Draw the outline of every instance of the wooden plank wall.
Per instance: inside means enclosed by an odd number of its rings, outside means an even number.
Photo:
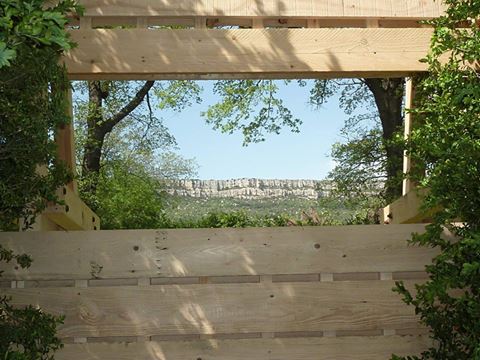
[[[15,305],[35,304],[52,313],[67,316],[58,333],[67,345],[55,358],[60,360],[109,359],[219,360],[246,359],[306,360],[323,359],[349,360],[354,359],[388,359],[392,353],[405,354],[418,353],[430,344],[426,330],[419,326],[413,309],[403,304],[398,294],[391,292],[395,280],[404,279],[409,287],[425,279],[424,267],[435,254],[434,250],[409,246],[406,241],[413,232],[423,232],[424,225],[393,225],[387,226],[312,227],[300,228],[121,231],[76,232],[66,233],[0,233],[0,244],[19,252],[28,252],[35,260],[30,270],[22,270],[3,265],[2,292],[12,296]]]

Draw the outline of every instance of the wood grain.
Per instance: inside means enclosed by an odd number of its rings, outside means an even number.
[[[399,355],[407,355],[418,354],[427,348],[430,344],[427,336],[389,336],[387,337],[353,337],[331,338],[259,339],[235,340],[215,340],[180,342],[149,342],[125,344],[111,344],[101,343],[77,345],[77,344],[68,345],[55,356],[56,360],[200,360],[274,360],[385,360],[390,358],[392,353]]]
[[[350,17],[414,18],[419,19],[437,17],[441,15],[445,8],[442,3],[432,0],[297,0],[225,0],[219,1],[209,0],[81,0],[79,1],[85,8],[85,16],[178,16],[251,17],[314,17],[318,18],[333,17],[337,18]]]
[[[116,79],[120,80],[151,79],[206,79],[255,78],[293,78],[376,77],[405,76],[414,72],[427,71],[426,65],[418,61],[427,55],[433,29],[423,28],[404,29],[400,28],[333,28],[321,29],[298,29],[172,30],[116,29],[71,30],[72,40],[79,44],[64,58],[71,80]]]
[[[17,306],[28,304],[38,305],[47,312],[66,316],[65,323],[59,329],[59,337],[143,336],[195,334],[264,333],[307,331],[364,330],[418,328],[414,308],[404,304],[400,296],[392,291],[394,281],[345,281],[341,282],[229,284],[180,285],[137,287],[130,286],[83,288],[43,288],[5,289],[5,294],[13,297],[12,303]],[[406,282],[406,286],[413,287],[413,282]]]
[[[122,231],[0,233],[0,244],[19,253],[27,252],[35,260],[28,270],[16,269],[12,266],[1,263],[0,270],[5,271],[2,280],[52,280],[153,278],[250,275],[273,275],[368,272],[400,272],[423,271],[424,267],[438,252],[429,248],[409,246],[406,240],[411,238],[411,233],[424,231],[424,225],[391,225],[379,226],[314,227],[294,228],[162,230]]]

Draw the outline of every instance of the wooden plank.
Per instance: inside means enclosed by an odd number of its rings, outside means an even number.
[[[23,270],[0,264],[4,279],[36,280],[59,279],[181,277],[243,275],[300,274],[371,272],[423,271],[424,267],[437,252],[429,248],[408,246],[406,240],[411,238],[411,233],[424,231],[424,225],[376,226],[365,226],[244,229],[202,229],[82,232],[60,233],[0,233],[0,244],[17,252],[27,252],[35,259],[30,269]]]
[[[445,8],[444,5],[439,5],[435,0],[385,0],[381,1],[369,0],[275,0],[254,1],[250,0],[224,0],[220,1],[206,0],[186,0],[180,1],[160,0],[82,0],[78,2],[85,7],[85,16],[171,16],[242,17],[350,17],[416,18],[421,19],[441,16]]]
[[[310,29],[299,29],[174,30],[120,29],[71,30],[72,38],[79,46],[70,52],[65,58],[70,78],[74,80],[115,79],[186,79],[273,78],[374,77],[406,76],[414,72],[427,71],[426,65],[418,61],[428,53],[432,30],[425,28],[408,29],[380,28],[360,29],[344,28]]]
[[[382,360],[389,359],[392,353],[402,356],[414,354],[418,355],[432,344],[427,336],[378,336],[374,337],[311,338],[224,340],[214,340],[179,342],[150,342],[123,344],[110,344],[102,343],[78,345],[67,345],[55,355],[55,359],[60,360],[182,360],[188,359],[217,360],[255,360],[264,359],[287,360]]]
[[[162,335],[246,333],[270,333],[300,331],[322,331],[387,329],[392,330],[419,327],[414,307],[405,305],[398,294],[393,292],[394,281],[345,281],[341,282],[227,284],[183,285],[136,287],[130,286],[83,288],[41,288],[5,289],[5,294],[12,297],[12,305],[19,306],[27,304],[37,305],[47,312],[66,316],[64,325],[59,326],[59,337],[143,336]],[[413,288],[413,282],[405,282],[409,288]]]

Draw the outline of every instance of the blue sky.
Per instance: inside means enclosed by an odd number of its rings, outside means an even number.
[[[288,86],[280,85],[280,94],[295,116],[304,121],[299,134],[283,131],[281,135],[268,134],[264,143],[252,144],[247,147],[242,146],[243,138],[241,134],[223,134],[210,128],[200,114],[210,105],[220,100],[212,92],[213,82],[204,81],[202,85],[204,89],[202,96],[203,100],[201,104],[192,106],[181,113],[168,113],[158,114],[175,137],[179,148],[177,152],[186,158],[195,158],[199,166],[198,179],[224,179],[249,177],[272,179],[321,179],[325,177],[334,164],[329,156],[331,145],[335,142],[341,140],[339,132],[347,116],[339,109],[338,98],[332,98],[321,110],[314,109],[308,104],[309,86],[301,89],[295,82]]]

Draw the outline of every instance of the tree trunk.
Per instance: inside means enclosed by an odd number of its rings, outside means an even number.
[[[387,160],[386,170],[387,174],[386,193],[386,197],[388,201],[393,201],[402,196],[402,181],[401,183],[403,168],[403,148],[393,143],[395,133],[402,130],[403,126],[403,113],[402,108],[405,83],[404,78],[393,78],[391,79],[365,79],[363,80],[374,96],[378,109],[383,131],[383,138],[386,150]]]
[[[98,176],[100,172],[103,146],[106,137],[113,129],[116,125],[126,117],[140,105],[149,91],[154,86],[154,81],[148,81],[140,88],[132,99],[117,113],[111,117],[105,118],[103,111],[103,101],[107,99],[109,95],[107,82],[93,81],[88,83],[89,97],[89,109],[87,117],[87,137],[84,149],[84,155],[82,165],[82,178],[87,182],[86,189],[91,195],[95,195],[98,183]]]

